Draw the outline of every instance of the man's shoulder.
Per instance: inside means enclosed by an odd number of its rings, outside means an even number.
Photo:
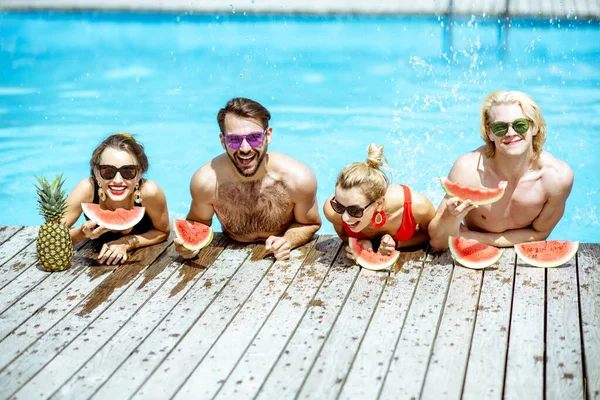
[[[461,182],[459,183],[478,186],[472,180],[478,176],[475,172],[481,167],[481,163],[485,160],[485,156],[483,152],[483,148],[476,149],[461,156],[455,161],[449,174],[449,179],[456,182]]]
[[[545,151],[543,151],[539,159],[539,163],[542,169],[542,178],[549,188],[561,189],[572,185],[574,178],[573,172],[570,166],[565,162],[557,158]]]
[[[299,181],[300,183],[314,180],[316,181],[314,174],[310,168],[305,164],[285,154],[276,152],[269,152],[269,161],[270,167],[274,173],[278,175],[280,179],[284,180],[288,185]]]

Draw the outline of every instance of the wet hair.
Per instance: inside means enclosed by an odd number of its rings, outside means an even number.
[[[263,106],[257,102],[246,98],[234,98],[229,100],[224,108],[220,109],[217,115],[217,119],[221,133],[224,133],[225,128],[224,124],[225,118],[227,114],[233,114],[239,117],[246,118],[254,118],[260,120],[263,129],[267,129],[271,115],[269,111]]]
[[[101,164],[100,163],[101,156],[104,150],[110,147],[120,150],[126,151],[134,156],[137,161],[140,173],[143,174],[149,169],[149,163],[142,144],[137,141],[133,136],[127,133],[119,132],[108,137],[97,146],[92,155],[90,162],[91,174],[95,178],[94,169]]]
[[[525,116],[532,121],[530,128],[535,135],[532,139],[533,154],[532,161],[536,161],[542,151],[543,145],[546,139],[546,125],[540,108],[531,97],[524,93],[517,91],[504,91],[500,90],[494,92],[487,96],[483,102],[481,111],[480,134],[486,145],[484,153],[489,159],[495,155],[495,145],[489,138],[489,134],[491,134],[491,130],[489,126],[491,121],[491,108],[498,105],[507,105],[516,104],[520,106]]]
[[[369,201],[377,200],[385,195],[389,181],[386,175],[382,169],[388,165],[383,153],[383,145],[379,146],[372,143],[367,147],[368,155],[366,162],[355,162],[343,168],[337,179],[336,184],[342,189],[347,190],[358,187]]]

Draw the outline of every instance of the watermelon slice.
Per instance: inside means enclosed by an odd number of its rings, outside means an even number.
[[[207,246],[213,240],[213,230],[209,226],[195,221],[181,220],[175,220],[175,232],[178,238],[179,238],[184,242],[183,246],[189,250],[193,251],[201,249]]]
[[[504,250],[481,243],[475,240],[454,237],[450,236],[448,240],[449,249],[455,261],[465,267],[473,269],[483,269],[497,262],[502,256]]]
[[[374,270],[380,270],[387,269],[394,266],[400,255],[400,251],[393,250],[390,255],[386,256],[372,250],[363,248],[358,242],[358,239],[354,238],[349,238],[349,245],[353,255],[355,256],[357,264],[367,269]]]
[[[458,197],[460,201],[471,200],[472,205],[482,205],[494,203],[502,198],[505,192],[507,185],[507,181],[501,181],[497,188],[476,188],[455,183],[444,177],[439,179],[445,192],[452,197]]]
[[[523,243],[515,245],[515,250],[519,258],[525,263],[537,267],[544,267],[544,268],[560,266],[566,263],[574,257],[578,249],[579,243],[578,241],[573,242],[569,241],[552,240],[550,241],[542,241]]]
[[[131,228],[141,221],[145,212],[145,208],[136,206],[129,210],[121,208],[117,208],[116,210],[109,210],[101,209],[99,204],[91,203],[81,203],[83,211],[88,218],[109,230],[118,231],[122,231]]]

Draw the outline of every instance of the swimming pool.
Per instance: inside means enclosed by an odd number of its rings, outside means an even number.
[[[230,97],[245,96],[259,101],[272,112],[273,140],[269,150],[285,152],[311,166],[319,182],[318,199],[320,206],[333,191],[336,176],[345,164],[365,159],[368,143],[382,143],[393,170],[393,182],[406,184],[426,194],[437,207],[444,193],[435,177],[446,176],[456,157],[479,146],[479,107],[486,94],[497,89],[527,91],[541,106],[549,129],[545,149],[572,166],[576,179],[565,214],[550,238],[600,242],[599,192],[600,144],[600,24],[596,21],[564,20],[513,20],[507,34],[496,19],[457,19],[452,23],[439,17],[327,17],[222,15],[214,16],[158,14],[33,12],[29,13],[0,13],[0,160],[0,225],[39,225],[43,219],[37,214],[33,175],[65,173],[67,190],[89,174],[88,162],[93,149],[108,134],[123,130],[134,134],[144,143],[151,162],[148,176],[164,188],[172,218],[184,218],[190,205],[189,180],[197,168],[221,152],[215,114]],[[325,220],[321,233],[334,233],[332,226]]]

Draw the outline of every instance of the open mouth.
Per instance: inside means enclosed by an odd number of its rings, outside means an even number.
[[[238,160],[239,164],[243,166],[250,166],[256,157],[256,156],[255,152],[250,154],[246,154],[242,155],[240,154],[236,155],[236,159]]]
[[[347,223],[348,227],[352,230],[354,231],[358,226],[360,222],[361,221],[357,221],[353,223]]]
[[[121,186],[113,185],[109,185],[108,188],[111,193],[112,194],[116,196],[122,195],[127,189],[127,186]]]

